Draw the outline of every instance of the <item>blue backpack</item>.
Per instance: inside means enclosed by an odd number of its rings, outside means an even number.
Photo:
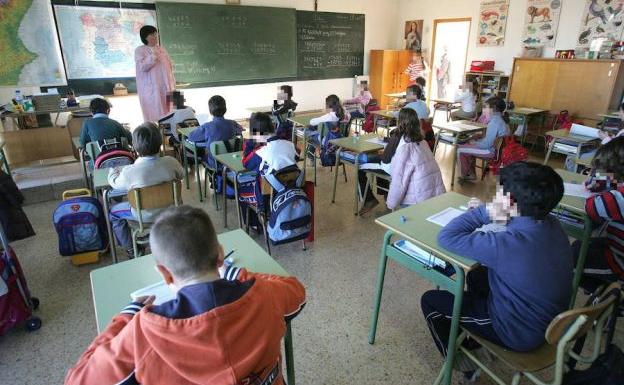
[[[286,187],[272,174],[264,176],[276,191],[276,194],[271,203],[271,209],[268,227],[268,234],[269,238],[274,245],[282,244],[307,238],[311,230],[312,210],[311,202],[305,193],[301,188],[303,181],[304,174],[301,172],[294,187]]]
[[[325,167],[334,166],[336,162],[336,155],[337,147],[330,142],[330,140],[342,138],[342,134],[337,130],[332,130],[330,129],[325,135],[322,139],[320,155],[321,165]]]
[[[89,251],[104,250],[108,245],[107,230],[104,213],[101,204],[96,198],[90,197],[77,197],[62,201],[53,213],[53,223],[59,237],[59,253],[64,256],[69,256]]]

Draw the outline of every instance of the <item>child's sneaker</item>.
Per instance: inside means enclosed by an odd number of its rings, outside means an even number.
[[[481,369],[479,367],[478,369],[468,372],[461,372],[461,374],[458,373],[459,375],[458,385],[474,385],[477,381],[479,378],[481,373]]]

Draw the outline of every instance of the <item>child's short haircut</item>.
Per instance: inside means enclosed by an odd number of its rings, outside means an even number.
[[[92,100],[91,100],[89,108],[92,113],[92,114],[96,114],[100,113],[107,114],[109,113],[111,107],[110,103],[106,100],[102,98],[96,98]]]
[[[544,219],[557,205],[563,196],[564,189],[562,178],[550,167],[538,163],[519,161],[502,168],[501,169],[499,182],[502,186],[505,193],[510,193],[512,199],[518,207],[520,215],[525,216],[529,216],[538,220]]]
[[[157,263],[163,265],[178,279],[185,280],[216,270],[217,261],[219,253],[219,245],[215,229],[209,216],[203,209],[184,205],[179,207],[173,207],[166,210],[158,216],[150,231],[150,247]]]
[[[613,139],[598,149],[592,163],[593,168],[597,171],[604,173],[613,173],[616,180],[621,181],[624,176],[624,135]]]
[[[159,154],[162,143],[162,135],[156,124],[152,122],[145,122],[137,127],[132,133],[133,147],[140,156],[149,156]]]
[[[269,134],[274,132],[274,126],[270,116],[265,113],[253,113],[250,118],[250,124],[249,122],[250,130],[252,133],[260,135]]]
[[[208,103],[209,105],[209,110],[211,115],[214,116],[219,117],[223,117],[227,111],[226,106],[226,102],[224,98],[219,95],[215,95],[210,98]]]
[[[416,78],[415,82],[422,87],[425,87],[426,85],[426,79],[424,77],[420,76]]]
[[[421,93],[423,92],[422,88],[418,85],[416,85],[415,84],[407,87],[406,94],[409,96],[414,96],[418,99],[422,99],[423,94]]]

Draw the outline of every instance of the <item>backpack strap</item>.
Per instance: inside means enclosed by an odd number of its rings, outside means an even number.
[[[285,190],[286,187],[279,181],[273,173],[268,173],[270,174],[265,174],[264,176],[268,183],[279,193]]]

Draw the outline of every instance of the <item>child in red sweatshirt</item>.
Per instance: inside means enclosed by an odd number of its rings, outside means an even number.
[[[233,265],[225,269],[223,263],[224,254],[209,216],[201,209],[184,206],[164,211],[153,225],[150,236],[150,245],[159,271],[170,288],[178,293],[176,299],[157,305],[152,305],[153,297],[140,298],[126,307],[94,341],[66,377],[65,384],[257,384],[283,384],[280,345],[286,329],[286,322],[295,317],[305,304],[305,289],[296,278],[251,273]]]

